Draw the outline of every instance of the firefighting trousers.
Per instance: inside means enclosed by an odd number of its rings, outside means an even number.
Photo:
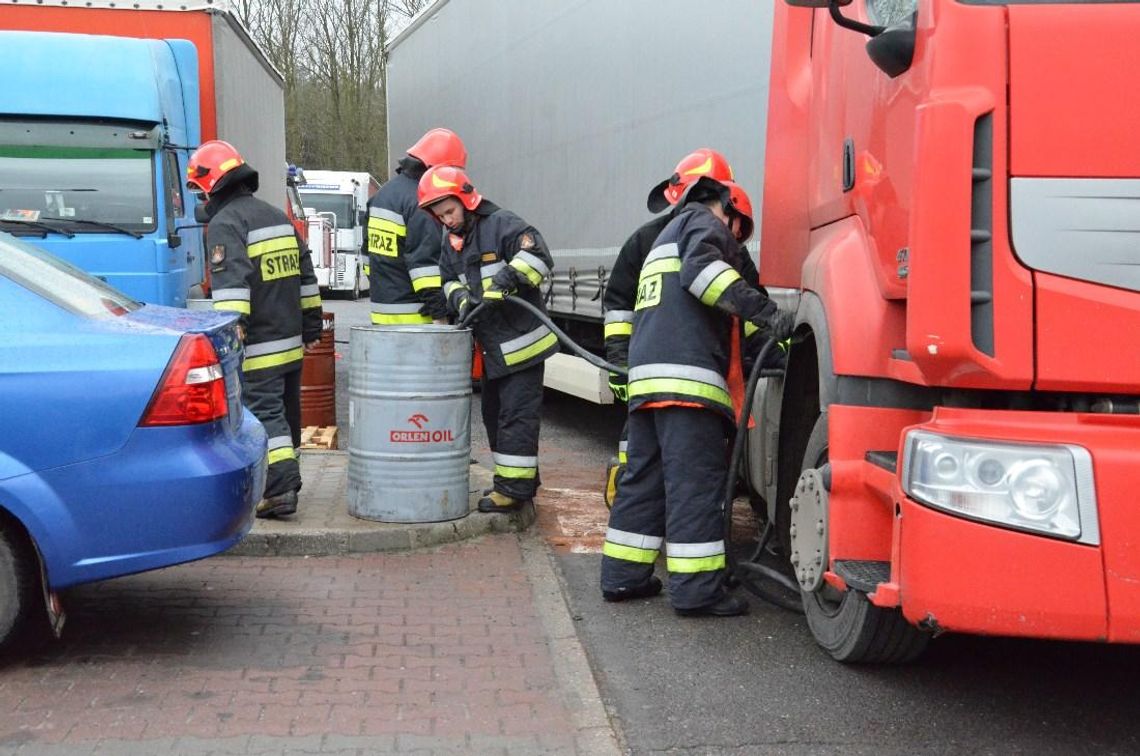
[[[268,437],[268,469],[264,496],[267,498],[301,488],[301,478],[296,449],[301,443],[301,365],[299,361],[295,370],[262,377],[256,370],[243,374],[243,402],[265,427]]]
[[[493,455],[494,469],[493,490],[515,499],[532,499],[540,482],[537,460],[543,387],[544,362],[526,369],[498,378],[484,380],[481,401],[482,416]]]
[[[666,407],[631,412],[629,418],[628,464],[610,515],[603,551],[600,585],[605,592],[636,588],[650,579],[661,548],[665,547],[671,603],[677,609],[693,609],[713,604],[722,597],[726,561],[721,499],[727,467],[725,422],[717,413],[702,408]]]

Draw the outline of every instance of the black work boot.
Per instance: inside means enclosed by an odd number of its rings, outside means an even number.
[[[297,491],[293,490],[264,499],[257,504],[256,511],[256,518],[273,518],[292,515],[296,512],[298,499]]]
[[[532,500],[515,499],[495,491],[491,491],[488,495],[480,499],[477,506],[478,512],[489,513],[507,513],[516,511]]]
[[[611,591],[603,590],[602,594],[605,601],[610,602],[618,602],[637,599],[654,597],[661,592],[663,585],[661,580],[655,576],[651,576],[648,581],[632,588],[621,588]]]
[[[744,615],[749,613],[749,604],[742,599],[729,595],[725,595],[714,603],[700,607],[684,609],[675,607],[674,611],[681,616],[708,616],[723,617]]]

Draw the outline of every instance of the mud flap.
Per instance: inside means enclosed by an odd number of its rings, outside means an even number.
[[[45,613],[51,631],[57,641],[61,636],[63,628],[66,621],[66,615],[58,594],[50,589],[44,560],[36,547],[36,555],[40,573],[40,583],[44,600]]]

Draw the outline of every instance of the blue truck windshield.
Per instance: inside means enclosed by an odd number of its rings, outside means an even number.
[[[154,151],[146,149],[82,147],[14,146],[0,144],[0,219],[49,222],[75,233],[106,233],[107,229],[86,221],[109,224],[134,232],[147,232],[156,229]]]
[[[350,229],[354,227],[356,220],[354,216],[352,205],[352,195],[305,191],[302,190],[301,194],[304,207],[310,209],[316,213],[333,213],[336,217],[336,228],[341,229]]]

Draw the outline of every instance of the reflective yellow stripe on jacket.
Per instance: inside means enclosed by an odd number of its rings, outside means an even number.
[[[520,364],[541,354],[557,344],[557,338],[551,330],[543,324],[539,327],[521,336],[502,343],[501,348],[505,363],[509,366]]]
[[[236,312],[249,315],[251,311],[250,306],[250,288],[242,288],[216,289],[212,291],[213,306],[215,310]]]
[[[713,402],[732,410],[733,406],[726,381],[718,372],[710,369],[687,365],[663,363],[652,363],[631,368],[629,374],[629,398],[659,395],[689,397]]]
[[[718,260],[706,266],[697,276],[689,287],[689,291],[704,304],[714,307],[726,289],[733,283],[742,279],[738,272],[726,262]]]
[[[306,285],[302,285],[300,290],[301,298],[301,306],[302,310],[322,307],[322,301],[320,295],[318,284],[310,284]]]
[[[609,339],[613,337],[628,336],[632,335],[634,315],[633,310],[612,310],[606,312],[604,322],[604,338]]]
[[[426,289],[439,288],[442,286],[440,266],[436,265],[434,266],[424,266],[411,269],[408,271],[412,286],[414,292],[418,293]]]
[[[247,372],[275,367],[303,360],[304,354],[302,336],[298,336],[246,345],[242,369]]]
[[[418,325],[432,323],[432,318],[428,315],[424,315],[419,312],[423,305],[419,303],[388,304],[382,303],[372,303],[371,322],[378,325]]]

